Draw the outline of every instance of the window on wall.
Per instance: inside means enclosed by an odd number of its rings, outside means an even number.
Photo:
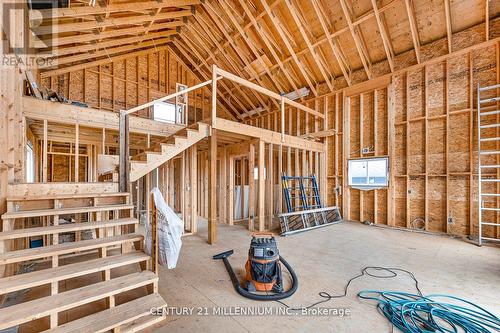
[[[369,189],[384,187],[388,186],[388,157],[384,157],[382,158],[356,159],[348,161],[348,185],[356,188]]]
[[[26,145],[26,182],[30,183],[35,182],[35,159],[34,152],[32,144],[28,141]]]
[[[154,103],[153,110],[153,116],[154,120],[159,121],[171,123],[175,123],[176,121],[176,108],[174,104],[170,103],[160,102],[156,102],[158,103]]]

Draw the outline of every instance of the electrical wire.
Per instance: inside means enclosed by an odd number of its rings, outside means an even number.
[[[342,294],[333,295],[325,291],[318,292],[318,295],[323,299],[304,307],[292,307],[287,304],[283,302],[278,300],[277,302],[284,306],[290,310],[295,311],[300,311],[304,309],[308,309],[316,306],[320,304],[328,302],[333,299],[336,299],[346,297],[348,292],[349,287],[353,281],[366,275],[370,277],[383,279],[390,278],[394,278],[398,276],[398,272],[403,272],[410,276],[414,282],[416,289],[421,296],[422,294],[419,285],[418,281],[412,272],[399,268],[391,268],[376,266],[367,266],[362,269],[361,273],[349,279],[345,286]],[[385,272],[386,275],[376,274],[380,272]]]
[[[298,311],[311,308],[335,299],[346,297],[350,286],[353,281],[364,276],[382,279],[388,279],[397,277],[399,273],[405,273],[413,280],[418,294],[393,291],[361,290],[357,295],[361,299],[378,301],[377,308],[392,323],[392,328],[396,327],[405,333],[432,333],[436,332],[447,333],[485,333],[500,332],[500,320],[497,316],[483,308],[467,300],[450,295],[438,294],[424,296],[419,286],[419,282],[413,273],[407,270],[399,268],[391,268],[376,266],[369,266],[362,269],[361,273],[349,279],[345,286],[342,294],[333,295],[322,290],[318,295],[323,299],[304,307],[292,307],[280,300],[275,301],[292,311]]]

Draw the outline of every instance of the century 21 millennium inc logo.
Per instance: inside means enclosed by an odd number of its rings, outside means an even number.
[[[31,63],[35,61],[40,65],[47,65],[47,61],[52,60],[52,40],[55,32],[52,23],[49,18],[53,17],[52,10],[58,7],[58,0],[32,0],[28,1],[16,1],[6,2],[2,1],[1,8],[1,40],[3,53],[2,65],[12,65],[12,59],[18,61],[22,58]]]

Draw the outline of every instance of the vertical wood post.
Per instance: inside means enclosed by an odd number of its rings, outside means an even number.
[[[209,205],[208,228],[208,240],[209,244],[215,244],[216,240],[217,224],[217,176],[217,130],[212,129],[212,135],[208,138],[209,142],[209,148],[208,161],[209,165],[208,180],[208,201]]]
[[[283,171],[283,145],[279,145],[278,148],[278,184],[280,184],[280,188],[277,192],[278,196],[278,212],[281,213],[283,212],[282,200],[283,202],[282,195],[281,182],[281,178]]]
[[[74,180],[75,182],[79,182],[79,146],[80,148],[79,139],[79,125],[80,124],[76,123],[75,128],[75,158],[74,160],[75,164],[74,171],[75,175],[74,176]]]
[[[285,134],[285,102],[283,96],[280,101],[280,105],[281,121],[281,142],[284,142],[285,140],[284,136]]]
[[[43,149],[42,166],[43,164],[42,171],[42,182],[47,182],[48,180],[48,151],[47,153],[48,145],[48,121],[44,118],[43,125],[44,123],[43,134]]]
[[[228,223],[226,215],[227,207],[227,148],[223,148],[221,151],[220,168],[220,196],[219,200],[220,207],[219,212],[219,216],[222,222]]]
[[[119,147],[119,188],[120,192],[129,192],[129,170],[130,166],[129,157],[129,116],[122,109],[119,116],[119,138],[120,142]]]
[[[148,192],[148,195],[150,199],[150,207],[147,208],[152,211],[151,226],[151,234],[152,238],[151,243],[151,262],[152,266],[151,269],[154,273],[158,274],[158,247],[157,224],[157,209],[155,205],[154,198],[153,194]]]
[[[265,181],[264,177],[265,157],[265,144],[263,140],[259,140],[258,147],[258,185],[259,183],[258,190],[258,206],[259,214],[258,212],[259,227],[259,231],[264,231],[265,227]]]
[[[235,174],[234,169],[234,157],[230,156],[229,155],[228,162],[228,181],[229,179],[228,186],[228,207],[227,212],[228,224],[233,226],[234,222],[234,185],[235,187],[234,180],[235,176],[233,175]],[[241,193],[243,193],[243,184],[241,187]]]
[[[212,102],[211,119],[211,124],[212,128],[216,128],[216,111],[217,99],[216,101],[217,93],[217,66],[214,64],[212,67],[212,99],[211,104]]]
[[[196,234],[197,230],[197,191],[198,193],[197,186],[197,178],[198,174],[197,169],[197,150],[196,146],[192,146],[189,150],[190,167],[191,171],[190,178],[190,194],[191,208],[190,206],[191,211],[190,215],[191,221],[191,232]]]
[[[248,206],[248,219],[249,217],[248,226],[249,230],[254,230],[254,224],[255,206],[254,201],[255,203],[255,181],[254,177],[255,159],[255,146],[251,143],[249,147],[248,170],[249,193]],[[243,194],[243,189],[242,192]]]

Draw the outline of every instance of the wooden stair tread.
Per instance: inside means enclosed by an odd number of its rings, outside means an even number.
[[[106,192],[104,193],[90,193],[68,194],[56,195],[34,196],[30,196],[8,197],[6,201],[21,201],[25,200],[27,201],[42,200],[65,199],[89,198],[93,198],[116,197],[127,197],[131,194],[127,192]]]
[[[208,124],[200,123],[196,123],[194,128],[184,129],[167,138],[160,143],[161,146],[166,144],[172,146],[167,149],[163,150],[161,154],[147,152],[144,154],[138,154],[132,158],[129,177],[131,181],[135,181],[152,170],[200,141],[208,136],[210,127]]]
[[[43,216],[60,215],[76,213],[82,213],[103,211],[116,210],[129,209],[133,209],[135,205],[129,204],[117,204],[113,205],[92,206],[84,207],[77,207],[61,208],[53,209],[55,208],[47,209],[32,210],[13,212],[7,212],[2,215],[2,219],[22,218]]]
[[[158,278],[152,271],[144,271],[119,277],[106,281],[100,282],[54,295],[14,305],[0,309],[0,329],[4,329],[59,312],[63,311],[85,304],[143,286],[149,285],[158,280]]]
[[[166,302],[159,294],[155,293],[118,305],[114,307],[79,319],[62,325],[56,328],[44,332],[59,333],[68,333],[72,332],[79,333],[94,333],[105,332],[114,328],[131,322],[145,316],[149,318],[151,308],[166,306]],[[163,319],[165,317],[157,316],[153,316]]]
[[[119,219],[115,219],[102,221],[89,222],[73,223],[64,224],[55,226],[39,227],[28,228],[11,230],[3,232],[0,232],[0,240],[4,240],[13,239],[36,236],[47,235],[59,233],[69,232],[110,227],[126,225],[138,223],[137,219],[133,218],[123,218]]]
[[[2,265],[24,261],[37,259],[70,253],[78,251],[82,251],[104,247],[115,245],[127,242],[140,241],[144,238],[142,235],[130,233],[132,234],[127,234],[110,237],[79,241],[59,244],[36,248],[13,251],[0,254],[0,265]]]
[[[62,266],[40,270],[32,272],[5,277],[0,279],[0,294],[4,294],[15,291],[35,287],[53,282],[60,281],[80,276],[118,267],[141,262],[151,259],[148,255],[141,251],[137,251],[124,254],[115,255],[103,258],[99,258]]]
[[[166,316],[147,315],[138,318],[129,323],[120,326],[120,332],[123,333],[131,333],[141,331],[146,328],[164,320],[165,320]]]

